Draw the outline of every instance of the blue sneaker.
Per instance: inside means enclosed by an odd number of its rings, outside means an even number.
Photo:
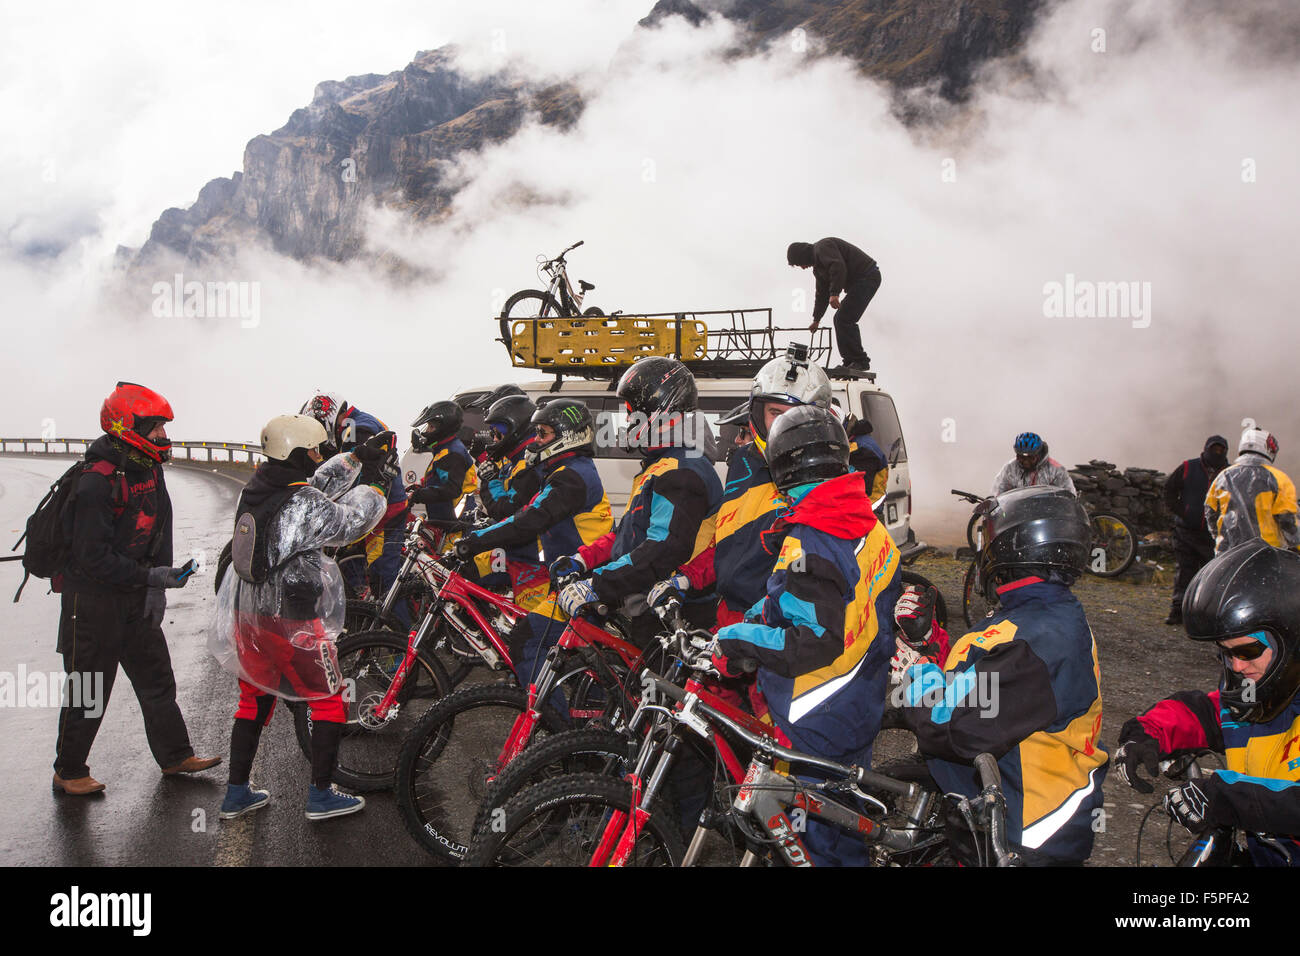
[[[234,819],[246,813],[257,810],[269,803],[270,796],[268,791],[253,789],[250,782],[240,785],[228,784],[227,792],[219,813],[219,819]]]
[[[306,818],[310,820],[318,820],[355,813],[363,809],[365,803],[364,798],[343,793],[333,786],[326,790],[317,789],[314,785],[309,785],[309,796],[305,813]]]

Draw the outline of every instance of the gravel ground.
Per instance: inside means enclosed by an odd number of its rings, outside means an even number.
[[[1152,584],[1135,584],[1086,576],[1073,588],[1084,607],[1098,647],[1103,705],[1102,744],[1113,753],[1120,728],[1128,719],[1176,690],[1211,689],[1217,685],[1218,665],[1210,651],[1187,640],[1182,629],[1165,625],[1172,580],[1172,561],[1157,569]],[[1134,866],[1139,824],[1143,815],[1173,783],[1157,784],[1155,794],[1143,795],[1123,784],[1112,771],[1105,782],[1105,814],[1089,866]],[[961,615],[961,586],[968,562],[946,557],[924,556],[911,567],[931,580],[942,592],[949,611],[950,630],[957,636],[965,630]],[[1168,864],[1166,849],[1167,817],[1157,810],[1145,827],[1142,844],[1142,864]],[[902,731],[884,731],[877,752],[877,761],[905,751],[911,747],[912,736]],[[1175,853],[1190,839],[1177,827],[1171,837]]]

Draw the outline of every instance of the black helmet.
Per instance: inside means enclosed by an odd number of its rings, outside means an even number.
[[[538,439],[528,449],[524,458],[530,466],[567,452],[577,451],[588,455],[592,454],[595,437],[594,420],[588,407],[580,400],[560,398],[546,403],[537,409],[530,420],[533,426],[545,425],[553,429],[555,436],[544,444]]]
[[[483,449],[494,459],[508,452],[523,440],[530,427],[530,421],[538,408],[526,395],[510,395],[496,401],[488,410],[484,420],[487,427],[482,435]]]
[[[671,358],[653,357],[635,362],[623,375],[617,386],[617,394],[627,405],[632,417],[628,429],[628,442],[633,448],[651,449],[682,443],[673,440],[672,429],[679,428],[685,413],[698,409],[698,394],[693,374],[680,362]]]
[[[979,585],[990,600],[994,600],[996,586],[1004,576],[1017,577],[1034,574],[1046,577],[1054,572],[1071,584],[1084,569],[1091,545],[1092,536],[1088,516],[1076,498],[1063,488],[1039,485],[1011,490],[998,496],[984,513],[980,526],[983,544],[978,556]]]
[[[413,450],[419,452],[428,451],[432,446],[445,439],[457,434],[463,421],[463,413],[459,405],[453,401],[440,401],[427,406],[413,423],[414,429],[411,442]],[[422,426],[433,426],[423,431]]]
[[[522,388],[514,384],[506,384],[468,400],[463,400],[462,407],[466,410],[477,409],[487,413],[501,399],[512,396],[521,396],[526,394]]]
[[[774,484],[782,493],[807,482],[824,480],[849,473],[849,442],[842,425],[827,409],[813,405],[801,405],[787,410],[776,418],[770,430],[765,451]]]
[[[1200,641],[1215,641],[1261,633],[1275,653],[1262,678],[1252,686],[1225,662],[1219,701],[1239,720],[1261,723],[1274,719],[1300,691],[1300,580],[1300,554],[1272,547],[1259,538],[1232,547],[1206,564],[1192,579],[1183,600],[1184,626],[1190,638]]]

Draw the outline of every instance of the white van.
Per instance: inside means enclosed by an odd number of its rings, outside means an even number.
[[[873,439],[885,450],[891,463],[886,493],[874,503],[874,510],[906,557],[918,547],[910,527],[911,491],[906,445],[893,400],[882,388],[865,379],[832,379],[833,393],[842,409],[873,423]],[[626,410],[614,391],[616,380],[592,380],[567,377],[519,384],[534,402],[560,396],[582,400],[593,411],[599,433],[602,425],[619,424]],[[595,461],[616,517],[621,516],[634,479],[640,469],[640,456],[617,447],[597,447]],[[738,405],[748,401],[752,379],[712,378],[696,375],[701,411],[717,437],[717,421]],[[462,390],[453,399],[462,405],[498,387],[500,383]],[[720,460],[716,466],[720,477],[725,481],[726,465]]]

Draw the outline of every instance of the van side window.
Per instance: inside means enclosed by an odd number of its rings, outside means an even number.
[[[907,462],[907,454],[900,425],[892,398],[887,394],[876,392],[865,392],[862,397],[863,415],[872,423],[873,429],[872,437],[886,453],[891,462]]]

